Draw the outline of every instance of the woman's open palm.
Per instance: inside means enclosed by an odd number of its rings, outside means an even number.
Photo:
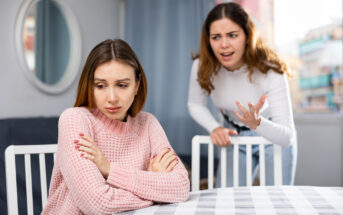
[[[248,111],[238,100],[236,103],[242,115],[236,110],[234,112],[235,114],[244,124],[245,125],[252,129],[256,129],[257,127],[260,123],[260,117],[259,112],[261,108],[262,108],[264,104],[266,99],[266,95],[263,95],[260,99],[258,103],[255,105],[254,105],[250,102],[248,103],[249,109]]]

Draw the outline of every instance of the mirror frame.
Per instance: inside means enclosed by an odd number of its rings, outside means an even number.
[[[61,11],[65,18],[67,25],[69,29],[70,39],[70,56],[69,61],[67,65],[66,70],[61,79],[56,84],[52,85],[48,85],[44,83],[33,74],[30,70],[26,61],[24,49],[23,32],[25,19],[33,5],[37,3],[40,0],[25,0],[20,7],[16,20],[15,33],[15,44],[19,62],[23,70],[26,77],[29,81],[33,85],[40,90],[45,93],[52,94],[59,94],[63,92],[69,88],[73,84],[75,79],[78,74],[81,63],[81,55],[82,51],[81,42],[82,38],[81,37],[80,28],[76,18],[68,5],[62,1],[53,0]]]

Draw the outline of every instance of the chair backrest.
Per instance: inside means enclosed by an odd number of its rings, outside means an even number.
[[[39,154],[39,163],[40,175],[41,189],[42,207],[43,209],[47,202],[47,186],[46,173],[45,158],[45,154],[52,153],[54,154],[54,160],[55,160],[57,149],[57,144],[44,144],[40,145],[11,145],[6,148],[5,153],[6,184],[7,195],[7,199],[8,215],[18,215],[18,200],[17,193],[16,170],[16,166],[15,155],[24,155],[25,167],[26,194],[27,204],[27,214],[33,214],[33,202],[32,187],[31,164],[31,154]]]
[[[231,137],[231,141],[233,145],[234,149],[233,164],[233,186],[238,188],[239,184],[238,182],[239,180],[239,145],[242,144],[246,145],[246,176],[247,186],[252,186],[252,145],[259,145],[259,157],[260,185],[265,187],[265,159],[264,146],[267,144],[273,144],[262,137],[256,136],[240,136],[238,137]],[[214,145],[211,140],[210,136],[205,136],[195,135],[192,140],[192,191],[196,191],[199,190],[200,180],[200,145],[204,144],[208,145],[208,188],[211,189],[213,188],[214,173]],[[274,144],[274,185],[282,185],[282,147]],[[221,162],[221,187],[226,187],[226,157],[227,159],[226,151],[226,147],[220,147],[221,153],[220,164]]]

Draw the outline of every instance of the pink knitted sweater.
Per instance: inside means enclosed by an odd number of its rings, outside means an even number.
[[[58,151],[51,179],[48,202],[42,213],[43,214],[107,214],[147,207],[156,202],[176,202],[187,201],[189,194],[189,181],[187,172],[180,160],[171,173],[159,173],[147,171],[150,159],[164,148],[171,147],[163,130],[157,119],[151,114],[142,112],[133,118],[128,116],[126,122],[110,119],[97,109],[92,111],[82,108],[71,108],[64,111],[60,117],[59,122]],[[92,137],[110,163],[110,172],[106,181],[95,164],[91,161],[80,156],[80,152],[76,150],[73,141],[79,138],[79,132]]]

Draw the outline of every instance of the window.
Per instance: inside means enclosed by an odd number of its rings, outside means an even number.
[[[287,62],[293,72],[293,76],[290,81],[290,86],[293,106],[296,113],[324,113],[343,112],[343,50],[342,39],[343,35],[342,20],[342,0],[336,0],[327,1],[323,0],[301,0],[303,1],[291,0],[286,1],[280,0],[274,0],[274,20],[275,44],[278,52]]]

